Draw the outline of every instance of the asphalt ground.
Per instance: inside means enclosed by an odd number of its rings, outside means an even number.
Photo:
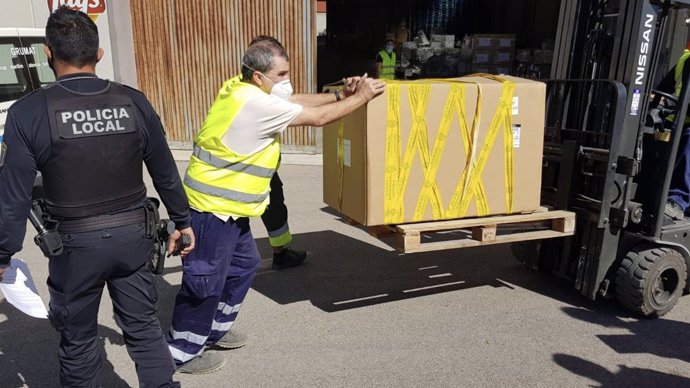
[[[349,225],[322,203],[321,166],[282,164],[280,171],[285,190],[295,248],[309,250],[309,261],[301,267],[280,271],[271,270],[271,252],[261,220],[252,220],[252,229],[264,259],[234,327],[251,336],[245,348],[223,351],[228,364],[218,373],[199,376],[175,375],[184,386],[195,387],[558,387],[688,387],[690,382],[690,299],[685,295],[671,312],[661,319],[639,319],[609,300],[592,302],[583,297],[566,282],[548,274],[528,271],[512,257],[509,247],[500,245],[420,254],[400,255],[391,248],[392,241],[375,239],[362,229]],[[0,297],[0,387],[50,387],[59,386],[57,352],[59,337],[46,320],[34,319],[19,312]],[[114,320],[110,300],[105,290],[99,317],[99,337],[105,352],[102,376],[104,387],[138,386],[135,371]],[[173,302],[182,277],[179,257],[167,260],[165,274],[159,278],[159,316],[165,330],[169,327]],[[33,233],[29,225],[23,251],[16,256],[29,264],[43,300],[48,303],[46,260],[32,241]]]

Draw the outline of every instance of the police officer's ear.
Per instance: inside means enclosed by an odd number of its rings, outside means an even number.
[[[46,45],[44,45],[44,52],[47,57],[48,61],[50,62],[52,59],[52,52],[50,48]]]
[[[101,62],[100,61],[102,58],[104,54],[104,50],[101,48],[99,48],[97,54],[97,62]]]

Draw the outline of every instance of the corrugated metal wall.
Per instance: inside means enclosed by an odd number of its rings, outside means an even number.
[[[162,118],[171,145],[176,148],[191,148],[191,143],[201,126],[206,114],[222,83],[227,79],[239,73],[242,55],[252,38],[261,34],[272,35],[283,43],[291,59],[291,80],[296,93],[316,92],[316,43],[315,22],[316,0],[131,0],[131,13],[139,88],[147,95]],[[316,152],[315,129],[310,127],[288,128],[282,139],[288,149],[305,152]]]

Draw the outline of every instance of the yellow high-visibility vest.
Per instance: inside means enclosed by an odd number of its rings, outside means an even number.
[[[680,93],[682,88],[683,82],[682,78],[684,66],[687,59],[690,58],[690,50],[685,49],[682,54],[677,63],[675,70],[675,89],[674,94],[676,97],[680,97]]]
[[[688,58],[690,58],[690,49],[685,49],[679,59],[676,65],[675,70],[674,76],[675,84],[674,94],[676,97],[680,97],[680,93],[683,85],[683,72],[685,63]],[[670,115],[665,118],[669,122],[673,122],[675,119],[675,115]],[[684,121],[684,125],[690,124],[690,117],[686,117]]]
[[[397,53],[393,52],[389,55],[385,50],[381,50],[378,54],[383,60],[382,64],[382,68],[378,78],[387,79],[395,79],[396,54]]]
[[[226,81],[223,85],[205,120],[201,130],[194,141],[194,150],[184,178],[184,187],[191,207],[200,211],[232,216],[251,217],[262,215],[269,201],[270,181],[278,166],[280,155],[280,144],[277,139],[260,151],[249,155],[245,155],[234,152],[222,143],[222,139],[247,102],[264,92],[254,85],[241,81],[239,76]]]

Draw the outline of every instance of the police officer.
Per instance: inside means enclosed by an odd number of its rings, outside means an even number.
[[[21,249],[31,202],[32,186],[38,169],[42,174],[47,212],[59,222],[58,230],[64,246],[62,253],[49,258],[50,322],[61,335],[59,354],[61,386],[100,386],[99,375],[102,359],[97,342],[97,318],[103,287],[107,284],[117,323],[122,330],[128,351],[135,363],[140,387],[176,386],[172,379],[174,365],[156,316],[156,292],[153,275],[148,263],[154,242],[151,222],[155,217],[153,207],[147,200],[142,168],[144,161],[152,177],[154,185],[177,228],[169,240],[171,252],[175,241],[186,233],[193,243],[181,253],[185,257],[194,247],[187,200],[159,119],[145,96],[136,90],[98,78],[94,70],[104,51],[98,47],[98,29],[86,14],[63,7],[50,14],[46,28],[46,53],[58,81],[23,98],[10,107],[5,128],[6,160],[0,174],[0,263],[7,263],[12,255]]]

